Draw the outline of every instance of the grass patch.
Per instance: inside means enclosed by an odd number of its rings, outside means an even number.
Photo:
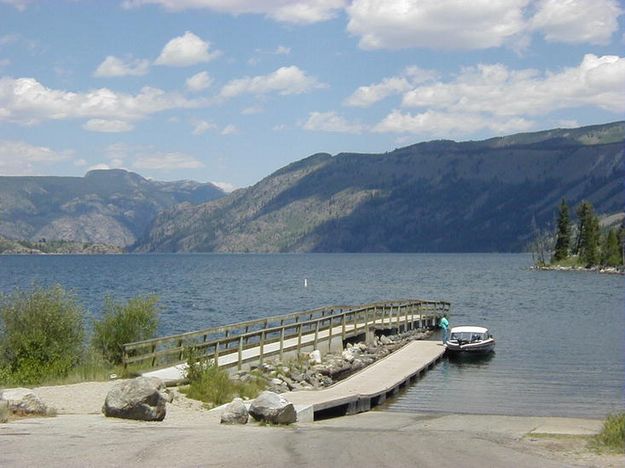
[[[82,361],[69,371],[66,375],[60,376],[52,376],[43,380],[40,385],[67,385],[91,381],[106,381],[110,379],[111,374],[116,374],[121,377],[124,368],[121,366],[114,367],[109,363],[99,354],[90,350]]]
[[[599,451],[604,451],[616,453],[625,453],[625,412],[621,412],[615,414],[609,415],[604,422],[601,432],[594,437],[591,443],[591,447]]]
[[[187,377],[189,381],[189,385],[185,387],[181,388],[181,392],[190,398],[204,402],[208,408],[216,407],[229,402],[236,397],[251,399],[255,398],[266,386],[265,382],[261,377],[254,376],[246,382],[234,380],[230,378],[227,370],[217,367],[209,359],[196,358],[193,350],[187,350],[187,360],[189,367],[187,373]]]

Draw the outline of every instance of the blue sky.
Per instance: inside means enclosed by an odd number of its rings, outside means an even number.
[[[70,1],[0,0],[0,175],[81,175],[93,168],[124,168],[158,180],[190,179],[216,182],[228,189],[250,185],[284,165],[317,152],[382,152],[421,141],[442,138],[469,140],[519,132],[622,120],[625,114],[624,4],[616,0],[153,0]]]

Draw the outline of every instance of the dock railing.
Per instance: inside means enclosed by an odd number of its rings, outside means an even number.
[[[321,337],[331,345],[333,338],[340,336],[342,340],[365,333],[372,327],[393,328],[409,330],[417,323],[421,326],[435,326],[441,315],[449,311],[451,303],[443,301],[411,300],[379,302],[356,306],[337,305],[259,319],[228,325],[130,343],[123,344],[123,364],[126,369],[130,366],[142,369],[167,367],[186,362],[185,352],[192,347],[194,357],[206,357],[219,365],[234,366],[240,369],[243,363],[252,359],[261,363],[266,356],[281,355],[286,351],[285,342],[290,339],[289,350],[300,350],[305,346],[316,348]],[[259,348],[254,358],[244,357],[244,351],[253,348]],[[231,355],[226,364],[219,361],[227,355]]]

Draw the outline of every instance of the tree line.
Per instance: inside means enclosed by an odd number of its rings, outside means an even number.
[[[595,214],[591,202],[583,201],[576,207],[575,212],[577,219],[577,224],[573,225],[570,214],[570,210],[566,200],[562,199],[559,207],[553,252],[551,259],[551,264],[564,264],[579,265],[587,268],[598,267],[618,267],[623,265],[623,256],[625,237],[625,219],[618,228],[601,229],[598,216]]]

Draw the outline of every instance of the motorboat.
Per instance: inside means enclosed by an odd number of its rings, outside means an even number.
[[[465,353],[468,354],[485,354],[494,351],[495,344],[495,340],[487,328],[476,326],[461,326],[451,328],[449,338],[446,343],[446,349],[448,353],[455,354]]]

